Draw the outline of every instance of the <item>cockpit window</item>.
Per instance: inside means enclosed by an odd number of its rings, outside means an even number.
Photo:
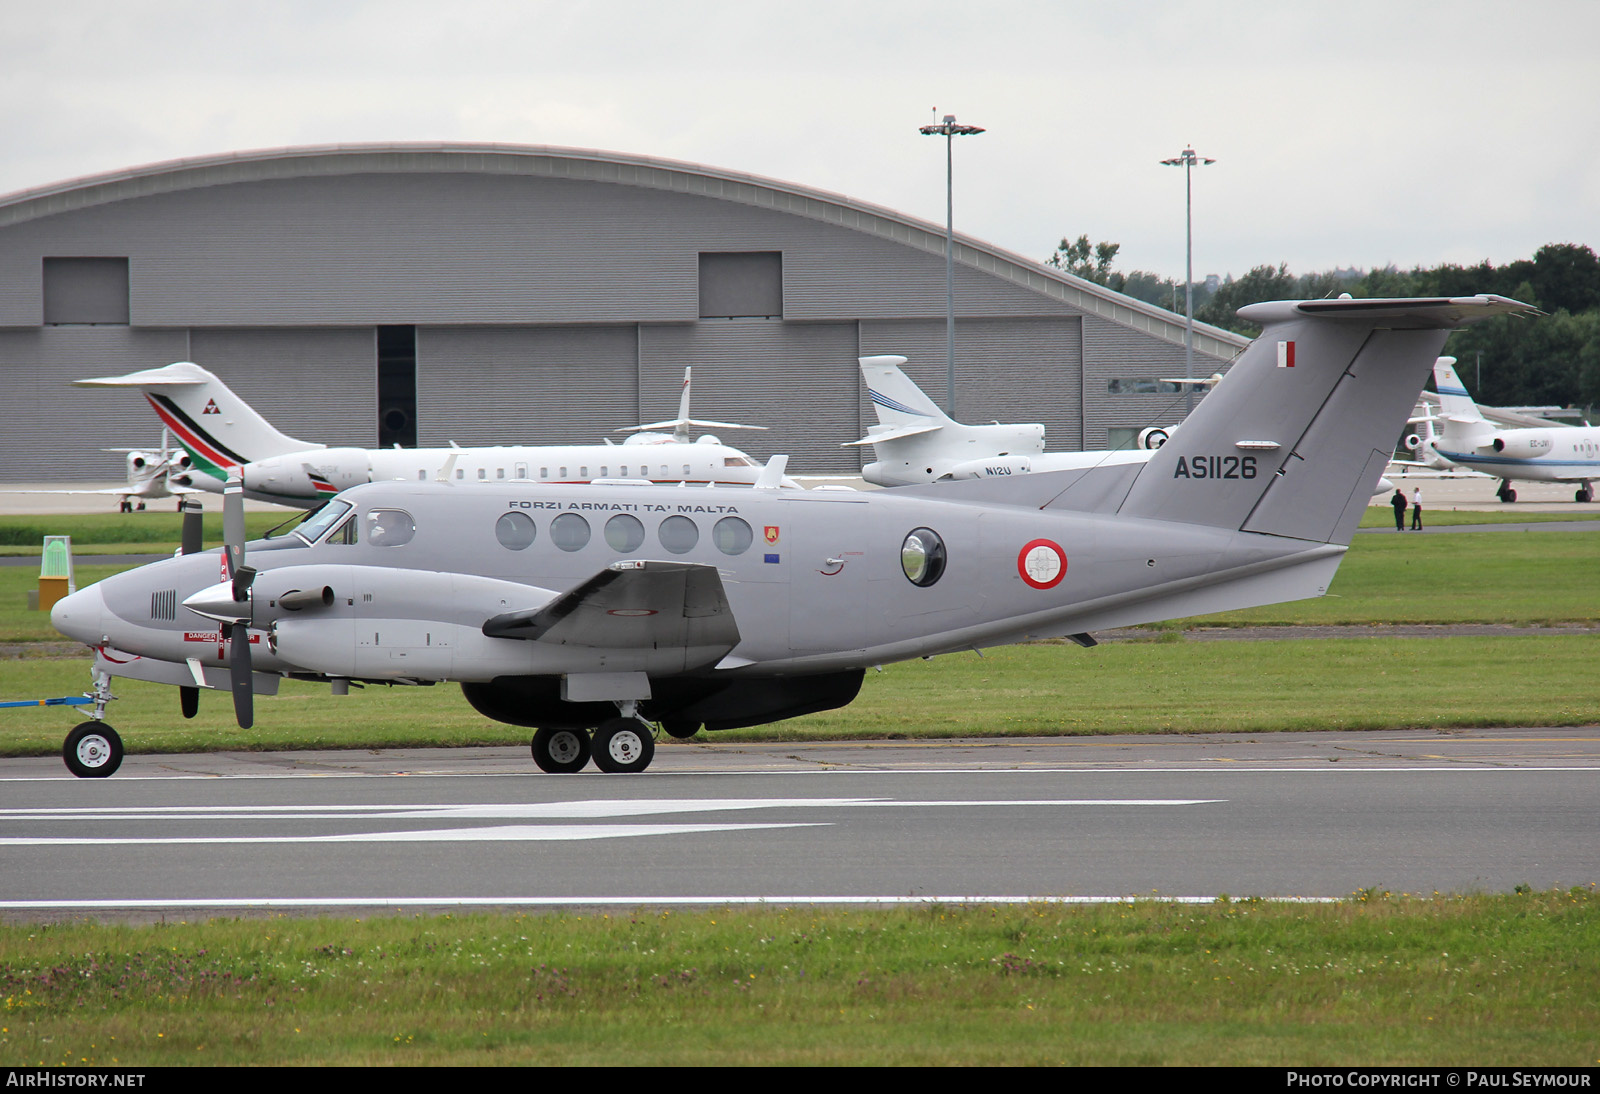
[[[400,509],[373,509],[366,514],[367,542],[374,546],[391,547],[406,544],[415,536],[415,525],[411,515]]]
[[[348,502],[333,499],[308,516],[306,520],[293,530],[294,534],[304,540],[308,544],[314,543],[353,509]]]

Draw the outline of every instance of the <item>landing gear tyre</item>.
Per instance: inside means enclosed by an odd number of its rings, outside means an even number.
[[[663,720],[660,724],[664,732],[675,739],[687,739],[692,737],[701,729],[701,723],[695,721],[681,720]]]
[[[648,726],[636,719],[619,718],[606,721],[595,732],[593,744],[593,759],[598,769],[610,773],[633,773],[645,771],[653,758],[654,742]]]
[[[1503,489],[1498,495],[1500,500],[1504,503],[1514,503],[1517,499],[1517,494],[1515,490],[1511,489]]]
[[[1575,492],[1575,500],[1580,503],[1592,503],[1594,495],[1592,486],[1586,485]]]
[[[70,772],[78,778],[105,778],[113,774],[119,767],[124,755],[124,748],[119,736],[111,727],[101,722],[89,721],[79,725],[68,734],[63,747],[63,759]]]
[[[537,731],[532,741],[531,749],[534,762],[545,773],[577,773],[587,765],[591,756],[591,747],[588,735],[582,729],[562,728],[542,728]]]

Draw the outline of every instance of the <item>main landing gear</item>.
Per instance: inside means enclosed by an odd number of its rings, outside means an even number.
[[[1582,503],[1592,503],[1594,499],[1594,489],[1592,483],[1585,481],[1575,493],[1575,501]]]
[[[653,759],[655,748],[653,731],[650,725],[637,715],[635,702],[619,702],[620,716],[604,721],[594,729],[592,738],[586,729],[573,727],[540,728],[532,738],[531,751],[535,763],[543,772],[563,774],[576,773],[584,769],[591,760],[599,770],[609,773],[635,773],[645,771]],[[693,736],[700,728],[699,722],[667,721],[661,727],[670,735],[681,738]]]
[[[576,773],[584,769],[592,759],[596,768],[609,773],[640,773],[649,766],[654,754],[653,734],[649,725],[637,717],[619,717],[607,720],[594,730],[592,742],[587,730],[567,727],[538,729],[532,741],[531,750],[535,764],[544,772],[561,774]]]
[[[120,737],[115,730],[103,721],[106,702],[113,698],[109,688],[109,676],[95,674],[94,707],[91,719],[76,726],[66,737],[62,751],[64,763],[73,775],[80,778],[105,778],[113,774],[119,767],[124,756],[124,748]]]
[[[1502,480],[1497,491],[1497,496],[1502,503],[1514,503],[1517,499],[1517,493],[1511,486],[1509,480]]]

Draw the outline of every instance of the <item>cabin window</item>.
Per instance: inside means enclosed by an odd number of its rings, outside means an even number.
[[[532,545],[536,538],[537,532],[535,523],[528,515],[518,512],[509,512],[499,518],[495,527],[495,533],[498,543],[510,550],[521,551]]]
[[[698,541],[699,531],[697,525],[689,517],[674,515],[662,520],[658,530],[658,536],[663,547],[670,552],[676,554],[686,554],[694,548]]]
[[[528,465],[524,463],[519,463],[514,466],[515,479],[524,480],[528,478]]]
[[[455,476],[458,481],[464,480],[464,468],[457,468],[455,472]]]
[[[496,469],[496,480],[505,480],[505,469],[502,467]]]
[[[589,479],[589,474],[588,467],[585,465],[580,467],[580,472],[579,477],[583,479]]]
[[[944,571],[946,563],[945,547],[939,534],[928,528],[919,528],[912,531],[903,542],[901,553],[902,569],[909,581],[920,587],[928,587],[937,582]]]
[[[418,474],[418,481],[426,481],[426,469],[419,469]]]
[[[540,479],[547,479],[549,476],[549,472],[548,467],[540,467]]]
[[[565,513],[558,516],[550,523],[550,539],[561,551],[572,552],[580,550],[588,544],[591,536],[591,530],[586,518],[574,513]]]
[[[602,465],[599,470],[599,478],[608,478],[609,476],[608,468],[606,465]]]
[[[477,469],[477,478],[481,481],[485,480],[487,476],[487,469],[485,468],[481,467]]]
[[[716,522],[713,528],[713,541],[720,552],[730,556],[742,554],[750,547],[753,541],[753,533],[749,524],[739,517],[726,517]]]
[[[387,547],[399,546],[410,542],[415,535],[415,524],[410,515],[403,510],[395,509],[374,509],[366,515],[367,533],[367,540],[372,546]]]
[[[691,474],[691,466],[688,464],[683,464],[683,477],[688,478]]]
[[[641,521],[631,515],[619,514],[609,519],[605,526],[605,536],[607,544],[614,550],[620,552],[632,552],[638,549],[645,539],[645,530]]]
[[[568,476],[568,470],[566,466],[561,466],[559,469],[559,478],[565,480]]]

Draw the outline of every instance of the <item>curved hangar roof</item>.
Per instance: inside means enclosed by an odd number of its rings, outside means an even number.
[[[125,201],[237,184],[368,175],[453,174],[526,177],[618,185],[716,199],[803,217],[941,256],[946,240],[943,228],[882,207],[792,183],[701,165],[594,150],[501,144],[439,143],[319,145],[232,153],[170,161],[70,180],[0,196],[0,229]],[[1185,333],[1181,317],[975,239],[957,235],[954,261],[1068,306],[1179,345]],[[1247,341],[1219,328],[1196,324],[1195,351],[1228,360]]]

